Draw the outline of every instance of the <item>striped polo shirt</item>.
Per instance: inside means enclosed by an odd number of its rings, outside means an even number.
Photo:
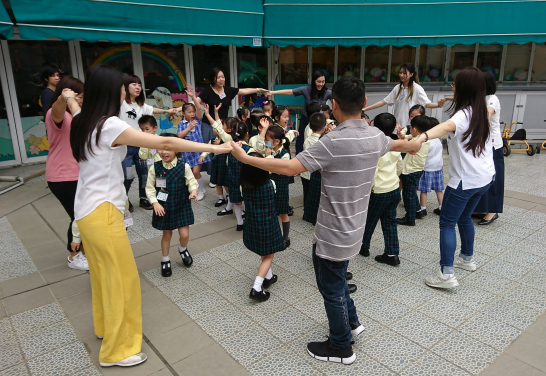
[[[359,253],[365,229],[369,199],[375,172],[378,161],[392,146],[392,139],[385,136],[383,132],[372,126],[368,126],[364,120],[347,120],[323,137],[310,148],[295,156],[309,172],[320,171],[322,176],[320,204],[314,234],[317,256],[334,261],[342,261],[350,259]]]

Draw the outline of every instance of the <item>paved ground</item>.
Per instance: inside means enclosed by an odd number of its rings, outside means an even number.
[[[377,265],[372,257],[382,251],[380,230],[375,234],[370,258],[357,257],[350,265],[359,289],[354,297],[365,331],[356,341],[357,362],[350,367],[315,361],[306,354],[305,343],[309,340],[323,340],[327,334],[326,319],[320,296],[316,288],[310,258],[312,227],[301,221],[301,192],[299,182],[291,188],[292,203],[297,209],[292,221],[292,247],[276,256],[273,267],[280,281],[271,287],[271,301],[254,305],[247,298],[259,260],[242,246],[233,217],[217,219],[213,205],[216,196],[211,188],[204,202],[194,204],[197,224],[191,228],[189,248],[196,261],[189,270],[177,264],[171,279],[164,279],[158,274],[160,234],[150,227],[150,212],[135,210],[135,224],[129,232],[141,278],[145,343],[142,348],[150,357],[143,365],[129,369],[114,368],[104,369],[97,365],[100,342],[93,334],[89,274],[67,269],[64,239],[68,222],[62,207],[48,191],[42,177],[31,179],[23,186],[0,197],[0,375],[218,375],[522,375],[546,375],[546,247],[546,166],[543,154],[532,157],[515,153],[507,158],[505,213],[491,226],[477,229],[476,250],[479,269],[473,273],[457,271],[461,286],[453,291],[438,291],[425,287],[423,277],[435,271],[438,261],[438,217],[431,214],[414,228],[400,228],[402,265],[396,268]],[[433,194],[429,199],[429,214],[437,205]]]

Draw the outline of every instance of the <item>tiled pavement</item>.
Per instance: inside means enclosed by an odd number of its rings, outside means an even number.
[[[305,351],[306,341],[324,339],[327,334],[326,318],[310,261],[311,227],[301,220],[300,184],[292,186],[292,203],[297,209],[292,221],[292,247],[275,256],[273,269],[280,281],[271,287],[272,298],[266,303],[254,304],[247,299],[259,260],[240,243],[241,234],[234,231],[234,217],[217,220],[213,206],[216,196],[211,188],[204,202],[193,204],[198,224],[191,229],[190,249],[195,258],[194,266],[188,269],[177,264],[171,279],[164,279],[158,274],[159,252],[159,235],[149,226],[151,214],[137,208],[130,236],[141,277],[143,295],[144,349],[151,358],[143,365],[129,369],[105,369],[97,365],[100,341],[93,335],[88,274],[66,268],[63,241],[68,221],[61,206],[48,192],[42,179],[38,178],[0,198],[0,375],[98,375],[102,374],[155,375],[397,375],[546,375],[546,313],[546,251],[544,247],[546,223],[546,166],[542,155],[513,154],[506,159],[506,209],[500,219],[486,228],[477,228],[476,250],[479,268],[475,273],[457,271],[461,284],[455,291],[437,291],[424,286],[423,278],[435,270],[439,258],[437,218],[431,213],[414,228],[400,228],[402,265],[397,268],[377,265],[372,258],[382,250],[380,228],[374,236],[370,259],[358,257],[349,264],[359,289],[354,297],[365,331],[356,341],[357,362],[350,366],[322,363],[310,358]],[[429,214],[436,206],[435,195],[429,195]]]

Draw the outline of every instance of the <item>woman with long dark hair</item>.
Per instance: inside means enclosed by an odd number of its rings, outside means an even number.
[[[365,108],[364,112],[379,108],[385,105],[394,105],[394,115],[398,122],[402,128],[409,125],[409,110],[416,105],[421,105],[427,108],[436,108],[440,107],[438,103],[432,103],[428,98],[423,88],[419,84],[419,78],[412,63],[405,63],[401,65],[399,73],[400,83],[395,86],[388,96],[372,105]]]
[[[71,125],[74,114],[79,111],[83,101],[83,95],[84,85],[80,80],[70,76],[64,76],[56,86],[49,105],[45,110],[45,125],[50,145],[46,163],[46,179],[50,190],[59,201],[70,218],[70,222],[67,233],[67,249],[70,254],[68,258],[68,267],[79,270],[89,270],[88,263],[77,235],[73,234],[74,210],[74,205],[79,173],[79,167],[77,161],[73,158],[70,142]]]
[[[475,231],[471,216],[482,195],[486,193],[495,177],[495,169],[493,161],[493,147],[491,142],[489,122],[485,99],[486,95],[486,85],[483,73],[478,68],[467,68],[458,73],[453,86],[454,96],[450,109],[451,115],[450,119],[436,126],[418,137],[415,142],[423,143],[430,139],[435,139],[447,134],[449,149],[449,171],[450,179],[445,191],[440,218],[440,270],[438,274],[425,279],[427,285],[438,288],[451,288],[459,285],[454,272],[454,267],[472,271],[477,270],[473,257]],[[458,225],[462,244],[459,257],[455,258],[457,239],[454,225]]]
[[[126,96],[122,73],[113,68],[105,65],[98,65],[91,68],[86,76],[84,93],[86,100],[79,114],[74,117],[70,138],[74,158],[78,161],[80,169],[75,202],[75,218],[80,229],[82,241],[85,245],[90,271],[93,305],[94,333],[103,340],[99,356],[100,366],[133,366],[145,361],[148,357],[141,352],[142,336],[141,294],[139,276],[124,223],[126,194],[123,184],[124,177],[121,164],[127,153],[127,145],[162,150],[223,153],[231,151],[231,144],[216,145],[200,144],[173,137],[159,137],[138,131],[119,118],[120,107]]]
[[[327,101],[332,99],[332,93],[330,89],[326,87],[326,78],[324,72],[318,70],[313,73],[311,84],[307,86],[304,86],[293,89],[286,89],[274,91],[270,91],[266,93],[268,96],[273,95],[290,95],[299,96],[303,95],[305,99],[305,105],[302,114],[298,130],[299,134],[296,143],[296,153],[303,151],[304,133],[306,128],[309,123],[309,119],[306,110],[309,104],[316,102],[325,105]]]

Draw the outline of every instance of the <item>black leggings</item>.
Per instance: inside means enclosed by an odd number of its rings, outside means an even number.
[[[73,239],[72,228],[72,224],[74,220],[74,208],[75,198],[77,186],[78,181],[67,181],[63,182],[48,182],[48,185],[51,191],[61,204],[70,218],[70,224],[67,233],[67,251],[72,252],[71,245]]]

